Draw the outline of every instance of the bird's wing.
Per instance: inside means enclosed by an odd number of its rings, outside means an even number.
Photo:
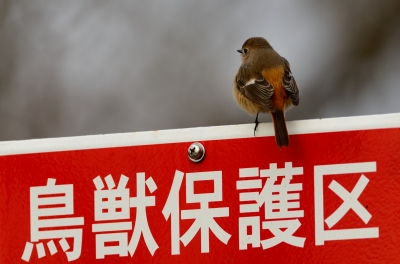
[[[299,103],[299,90],[296,82],[292,74],[290,69],[290,65],[288,61],[284,58],[283,57],[284,63],[284,70],[283,85],[284,89],[288,92],[291,98],[292,102],[293,105],[297,106]]]
[[[241,74],[237,74],[236,83],[237,87],[242,93],[247,98],[259,105],[264,109],[270,111],[276,111],[272,103],[271,98],[274,93],[274,87],[266,80],[260,75],[256,79],[250,80],[246,82],[240,78]]]

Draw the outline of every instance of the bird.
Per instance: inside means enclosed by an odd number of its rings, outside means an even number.
[[[296,106],[299,104],[299,89],[290,69],[290,63],[283,57],[282,57],[275,51],[267,40],[261,37],[253,37],[246,40],[243,44],[241,49],[237,50],[241,55],[242,62],[236,75],[234,81],[233,93],[237,103],[249,114],[256,114],[254,133],[254,137],[259,123],[258,118],[259,113],[271,113],[275,134],[275,139],[278,147],[289,147],[289,137],[285,120],[285,111],[293,105]]]

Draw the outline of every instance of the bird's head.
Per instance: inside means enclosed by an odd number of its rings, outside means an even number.
[[[267,40],[261,37],[253,37],[248,39],[247,39],[242,46],[243,47],[239,50],[237,50],[238,52],[242,54],[242,60],[244,60],[250,56],[255,50],[262,49],[272,49],[272,47]]]

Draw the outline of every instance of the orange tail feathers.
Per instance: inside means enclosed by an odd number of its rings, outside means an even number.
[[[289,138],[285,120],[284,113],[283,111],[277,111],[273,113],[271,113],[274,126],[276,143],[277,143],[278,147],[288,147],[289,143]]]

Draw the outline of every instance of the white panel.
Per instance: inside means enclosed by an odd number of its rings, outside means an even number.
[[[103,148],[129,146],[146,145],[168,143],[226,139],[241,138],[253,138],[254,124],[243,124],[237,125],[191,128],[143,132],[139,132],[71,137],[60,138],[38,139],[0,142],[0,156],[17,154],[34,153]],[[320,119],[297,121],[291,121],[287,122],[287,127],[290,135],[329,132],[362,130],[388,128],[400,128],[400,113],[395,114],[391,114],[351,117]],[[266,136],[273,136],[274,134],[272,123],[263,123],[258,126],[257,133],[257,137]]]

